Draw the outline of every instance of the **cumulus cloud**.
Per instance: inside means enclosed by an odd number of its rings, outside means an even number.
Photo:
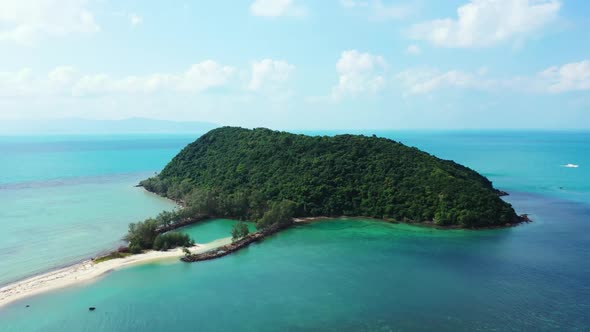
[[[590,60],[586,60],[580,62],[570,63],[560,66],[551,67],[541,72],[538,76],[543,86],[546,86],[546,91],[553,93],[557,93],[571,91],[586,91],[590,90]]]
[[[305,16],[305,9],[301,6],[297,5],[294,0],[255,0],[250,7],[250,11],[253,15],[258,16],[269,17],[292,16]]]
[[[266,59],[252,63],[252,69],[251,79],[248,85],[248,89],[254,91],[258,91],[266,89],[273,89],[283,84],[289,80],[295,70],[295,66],[285,61],[279,60]]]
[[[343,51],[336,65],[336,68],[339,75],[339,80],[337,85],[333,88],[332,95],[335,98],[341,98],[347,95],[358,95],[368,93],[375,93],[381,90],[385,84],[385,80],[384,73],[388,65],[382,56],[374,55],[367,53],[363,53],[356,50]]]
[[[144,76],[132,76],[118,77],[104,73],[92,74],[82,74],[74,68],[69,66],[60,66],[51,71],[46,75],[35,76],[30,68],[14,72],[6,72],[0,73],[0,96],[22,96],[65,95],[80,96],[131,93],[151,93],[165,91],[170,91],[182,93],[199,93],[209,89],[229,85],[235,74],[235,69],[230,66],[224,66],[212,60],[207,60],[190,66],[184,73],[171,74],[156,73]]]
[[[207,60],[200,63],[192,65],[184,74],[172,78],[177,84],[176,86],[181,90],[193,92],[202,91],[214,87],[218,87],[226,85],[235,73],[235,68],[228,66],[223,66],[212,60]]]
[[[396,77],[405,87],[408,94],[426,94],[444,88],[457,88],[480,89],[490,88],[495,82],[487,79],[481,75],[458,70],[454,70],[443,72],[431,69],[410,69],[397,74]]]
[[[48,36],[59,36],[71,33],[87,33],[99,31],[100,27],[95,21],[93,13],[88,9],[88,0],[2,0],[0,3],[0,41],[10,41],[22,44],[30,44],[43,37]]]
[[[590,91],[590,60],[577,62],[551,67],[532,75],[500,78],[488,78],[488,69],[484,67],[475,72],[471,72],[458,70],[442,71],[431,69],[410,69],[397,74],[396,78],[406,90],[406,94],[427,94],[439,90],[452,88],[491,91],[509,91],[542,94],[553,94],[580,91]]]
[[[511,40],[516,41],[522,41],[541,30],[557,18],[561,5],[560,0],[473,0],[457,9],[457,18],[446,18],[415,24],[408,31],[409,38],[427,41],[439,47],[466,48],[479,47],[487,47]]]

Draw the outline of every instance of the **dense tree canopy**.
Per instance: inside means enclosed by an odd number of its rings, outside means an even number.
[[[181,151],[158,176],[141,182],[146,189],[176,199],[184,200],[194,211],[213,215],[245,218],[264,223],[265,214],[271,213],[273,220],[287,214],[291,216],[360,216],[395,219],[401,221],[433,221],[441,225],[459,225],[473,227],[500,225],[516,222],[517,217],[512,207],[501,199],[489,180],[476,172],[452,161],[444,160],[389,139],[356,135],[320,136],[299,135],[260,128],[252,130],[230,127],[224,127],[210,131]]]
[[[129,251],[133,253],[139,253],[144,250],[148,249],[163,250],[163,251],[181,246],[190,246],[194,245],[194,241],[186,234],[174,232],[165,232],[169,229],[182,226],[185,221],[195,215],[194,210],[188,208],[174,211],[164,211],[154,218],[149,218],[143,221],[129,224],[128,232],[124,239],[129,242]]]

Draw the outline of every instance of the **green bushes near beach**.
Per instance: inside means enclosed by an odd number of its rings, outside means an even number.
[[[161,233],[162,227],[169,227],[179,220],[181,213],[175,211],[171,212],[163,212],[155,218],[151,218],[144,221],[130,224],[125,240],[129,242],[129,252],[136,254],[148,249],[166,250],[182,246],[190,246],[194,245],[194,241],[187,235],[179,232],[171,232]]]
[[[187,247],[194,246],[194,242],[189,235],[183,233],[177,232],[170,232],[166,233],[157,235],[154,240],[153,249],[156,250],[160,250],[164,251],[170,249],[178,247]]]
[[[295,212],[296,206],[295,202],[288,200],[282,200],[284,201],[276,202],[272,203],[271,207],[264,214],[256,223],[257,228],[262,229],[266,228],[272,225],[277,224],[284,225],[290,222]]]
[[[236,241],[243,238],[249,234],[249,229],[247,225],[247,224],[242,221],[238,221],[233,227],[231,232],[232,236],[232,241]]]

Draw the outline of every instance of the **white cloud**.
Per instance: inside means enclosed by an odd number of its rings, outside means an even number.
[[[2,0],[0,3],[0,41],[11,41],[23,44],[30,44],[45,36],[59,36],[71,33],[82,33],[95,32],[101,29],[95,21],[92,12],[88,9],[88,0]]]
[[[192,65],[188,70],[180,74],[167,74],[157,73],[146,76],[130,76],[122,78],[114,78],[105,74],[86,75],[73,85],[72,90],[74,95],[100,94],[109,93],[150,93],[165,90],[170,90],[179,92],[196,93],[212,88],[224,86],[228,83],[234,74],[235,68],[228,66],[223,66],[212,60],[208,60]]]
[[[557,18],[561,5],[560,0],[473,0],[457,9],[458,18],[454,19],[450,18],[440,19],[417,24],[411,27],[408,34],[410,38],[428,41],[437,46],[446,47],[468,48],[473,47],[488,47],[505,41],[522,41],[539,31]]]
[[[268,17],[291,16],[305,16],[305,9],[295,3],[295,0],[255,0],[250,7],[250,11],[253,15],[258,16]]]
[[[538,76],[543,86],[545,86],[547,91],[553,93],[557,93],[571,91],[586,91],[590,90],[590,60],[586,60],[580,62],[570,63],[560,66],[551,67],[541,72]]]
[[[277,100],[284,100],[294,94],[287,84],[295,71],[295,66],[283,60],[264,59],[253,63],[249,71],[250,75],[239,77],[237,68],[220,64],[212,60],[202,61],[179,73],[155,73],[147,75],[137,75],[117,76],[104,73],[83,73],[70,66],[60,66],[44,74],[37,74],[29,68],[10,72],[0,72],[0,97],[38,99],[37,97],[59,96],[70,97],[147,94],[164,93],[190,95],[199,94],[214,88],[230,88],[235,92],[243,91],[258,92],[273,96]],[[482,67],[474,71],[454,70],[443,71],[434,69],[414,68],[403,71],[395,75],[395,81],[399,83],[406,95],[424,95],[448,89],[507,92],[538,94],[558,94],[570,92],[590,91],[590,59],[550,67],[527,76],[494,77],[488,68]],[[338,101],[349,96],[359,96],[377,93],[385,87],[388,74],[388,65],[383,57],[350,49],[342,54],[336,65],[339,78],[330,95],[322,97],[311,97],[307,100],[327,101]],[[245,68],[241,72],[247,72]]]
[[[403,19],[415,12],[415,5],[408,3],[386,3],[381,0],[341,0],[340,2],[343,7],[351,9],[370,9],[372,18],[381,20],[388,19]]]
[[[273,89],[289,80],[295,70],[295,66],[285,61],[268,59],[266,59],[252,63],[252,74],[251,79],[248,85],[248,89],[254,91],[258,91],[269,88]]]
[[[580,91],[590,91],[590,59],[578,62],[565,64],[560,66],[553,66],[533,75],[502,78],[491,78],[487,76],[489,70],[484,66],[474,73],[458,70],[452,70],[444,72],[431,69],[410,69],[397,74],[396,78],[406,90],[406,94],[427,94],[438,90],[451,88],[490,91],[508,91],[541,94],[553,94]]]
[[[235,68],[228,66],[223,66],[212,60],[207,60],[200,63],[192,65],[184,74],[176,78],[179,82],[178,86],[181,90],[188,91],[202,91],[214,87],[218,87],[226,85],[235,72]]]
[[[37,96],[54,95],[77,96],[116,94],[151,93],[169,91],[183,93],[198,93],[213,88],[226,86],[230,84],[235,75],[235,68],[228,66],[223,66],[212,60],[207,60],[190,66],[185,72],[177,74],[168,74],[156,73],[144,76],[136,76],[116,77],[105,73],[91,74],[80,74],[75,68],[68,66],[57,67],[45,76],[34,76],[31,69],[25,69],[15,72],[8,72],[0,73],[0,95],[12,97],[25,96]]]
[[[415,55],[420,55],[422,52],[421,48],[417,45],[409,45],[406,50],[407,55],[408,54]]]
[[[445,72],[441,72],[437,70],[427,69],[410,69],[397,74],[396,77],[405,87],[408,94],[427,94],[439,89],[450,88],[485,89],[491,87],[494,83],[483,76],[458,70],[453,70]]]
[[[387,69],[388,65],[382,56],[374,55],[367,53],[362,53],[356,50],[343,51],[336,65],[336,68],[339,75],[339,83],[333,88],[332,97],[338,99],[346,95],[358,95],[368,93],[375,93],[381,90],[385,84],[385,79],[383,73]]]
[[[128,17],[130,22],[132,26],[136,26],[142,24],[143,22],[143,17],[135,13],[131,13]]]

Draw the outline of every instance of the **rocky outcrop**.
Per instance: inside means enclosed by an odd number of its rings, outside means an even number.
[[[253,243],[263,240],[264,238],[287,228],[291,227],[293,223],[271,226],[265,229],[248,235],[241,239],[231,243],[208,251],[203,253],[188,255],[180,259],[184,262],[194,262],[210,260],[222,257],[230,254],[248,246]]]
[[[498,195],[498,196],[502,197],[505,196],[509,196],[509,193],[505,191],[501,190],[496,190],[496,191]]]
[[[531,222],[533,221],[529,216],[528,214],[523,214],[519,216],[519,221],[522,222]]]

